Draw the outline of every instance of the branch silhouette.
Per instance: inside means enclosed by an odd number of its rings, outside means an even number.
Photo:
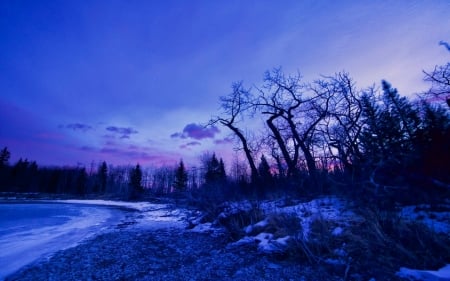
[[[448,51],[450,51],[450,44],[446,42],[442,41],[441,42],[440,40],[439,45],[445,46]]]

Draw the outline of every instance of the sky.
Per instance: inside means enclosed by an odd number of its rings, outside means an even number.
[[[205,151],[214,152],[225,159],[231,159],[234,154],[227,129],[222,127],[204,127],[210,118],[220,112],[219,97],[230,93],[232,82],[243,81],[248,86],[261,84],[264,72],[275,67],[282,67],[287,74],[299,71],[307,82],[340,71],[348,71],[361,89],[386,79],[404,95],[412,95],[427,89],[422,71],[448,62],[449,52],[437,43],[442,40],[450,42],[450,0],[348,1],[246,0],[182,1],[96,0],[92,1],[62,0],[47,1],[1,0],[0,5],[0,149],[6,146],[11,153],[10,163],[24,157],[41,165],[88,165],[93,162],[105,161],[111,164],[172,165],[180,160],[194,164]]]

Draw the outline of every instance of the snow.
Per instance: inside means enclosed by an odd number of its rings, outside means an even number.
[[[344,230],[342,229],[344,228],[337,226],[339,227],[337,227],[332,231],[332,235],[335,236],[341,236]]]
[[[450,281],[450,264],[447,264],[447,265],[435,271],[429,270],[423,270],[411,269],[403,267],[395,274],[399,277],[404,278],[410,280],[434,281]]]
[[[156,207],[158,208],[162,205],[160,204],[154,204],[147,202],[128,202],[122,201],[100,200],[86,200],[82,199],[78,200],[75,199],[71,200],[43,200],[40,202],[50,202],[63,203],[78,204],[95,205],[108,206],[121,207],[133,209],[140,211],[144,211],[149,210]]]
[[[442,233],[446,234],[450,233],[450,211],[433,211],[432,206],[425,204],[420,205],[408,206],[401,208],[400,215],[404,218],[414,221],[421,222],[437,233]],[[444,209],[450,210],[450,206],[448,205],[436,206]]]
[[[341,225],[341,227],[335,229],[335,235],[340,235],[344,231],[343,227],[351,222],[359,219],[359,217],[354,213],[348,210],[347,204],[344,200],[337,197],[324,197],[305,202],[298,203],[290,206],[284,206],[278,201],[265,202],[261,203],[261,207],[264,211],[265,214],[291,214],[297,216],[300,220],[303,231],[303,238],[307,240],[310,233],[310,227],[312,222],[316,220],[331,221]]]
[[[199,224],[197,225],[189,231],[200,233],[205,233],[212,232],[213,227],[212,224],[213,223],[206,223],[202,224]]]
[[[56,202],[63,203],[93,205],[116,207],[126,208],[139,211],[139,214],[134,217],[133,227],[150,229],[171,227],[174,228],[183,228],[187,226],[186,221],[189,213],[186,209],[176,208],[168,204],[157,204],[146,202],[128,202],[122,201],[100,200],[56,200]]]
[[[223,219],[240,212],[249,212],[255,207],[259,207],[264,214],[265,218],[256,223],[242,227],[246,236],[235,242],[229,244],[229,247],[237,247],[251,244],[255,244],[260,252],[268,253],[280,251],[288,246],[288,241],[293,238],[289,235],[282,237],[275,237],[273,233],[266,232],[270,223],[270,216],[285,215],[292,215],[299,218],[299,229],[303,230],[302,234],[303,238],[307,240],[310,233],[310,226],[313,221],[318,220],[334,221],[338,226],[333,230],[332,235],[338,236],[343,234],[346,225],[351,222],[359,219],[356,214],[348,210],[346,202],[342,199],[335,197],[324,197],[305,202],[296,202],[291,205],[286,205],[284,200],[258,202],[258,204],[252,203],[246,200],[238,202],[229,202],[224,204],[224,211],[219,214],[219,218]],[[211,225],[207,227],[195,227],[206,231]]]

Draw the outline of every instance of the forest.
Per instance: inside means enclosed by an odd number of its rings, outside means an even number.
[[[240,156],[226,168],[222,159],[214,153],[206,153],[200,156],[201,164],[197,167],[186,168],[182,160],[175,165],[153,168],[144,168],[137,164],[133,166],[113,166],[104,162],[92,163],[90,167],[41,167],[36,162],[21,158],[15,163],[10,163],[11,151],[5,146],[0,152],[0,192],[28,192],[59,194],[71,194],[78,197],[91,196],[107,196],[125,199],[137,199],[147,195],[157,196],[170,195],[206,196],[220,200],[243,197],[268,198],[284,194],[300,197],[328,194],[338,194],[378,201],[405,202],[449,196],[450,187],[450,62],[424,72],[424,80],[429,84],[429,90],[415,95],[403,96],[387,81],[362,89],[358,88],[349,73],[340,72],[330,76],[323,76],[311,82],[303,81],[301,74],[286,75],[280,67],[266,72],[260,86],[247,87],[243,82],[234,82],[230,93],[220,98],[221,111],[204,126],[223,126],[230,130]]]

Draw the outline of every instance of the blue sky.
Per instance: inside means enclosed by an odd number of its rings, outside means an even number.
[[[402,94],[409,95],[425,90],[427,85],[422,82],[422,71],[447,62],[450,54],[437,42],[450,40],[450,2],[446,0],[426,1],[147,1],[79,1],[71,0],[37,1],[2,0],[0,6],[0,147],[8,146],[14,163],[21,156],[45,165],[72,165],[103,161],[115,164],[133,164],[137,162],[146,165],[173,164],[181,158],[194,163],[204,151],[215,151],[225,158],[231,159],[231,145],[225,141],[229,132],[224,128],[202,129],[200,125],[205,123],[219,111],[219,96],[229,94],[231,82],[243,80],[248,86],[261,83],[264,71],[281,66],[287,74],[301,71],[306,81],[344,70],[350,72],[361,89],[386,78]]]

